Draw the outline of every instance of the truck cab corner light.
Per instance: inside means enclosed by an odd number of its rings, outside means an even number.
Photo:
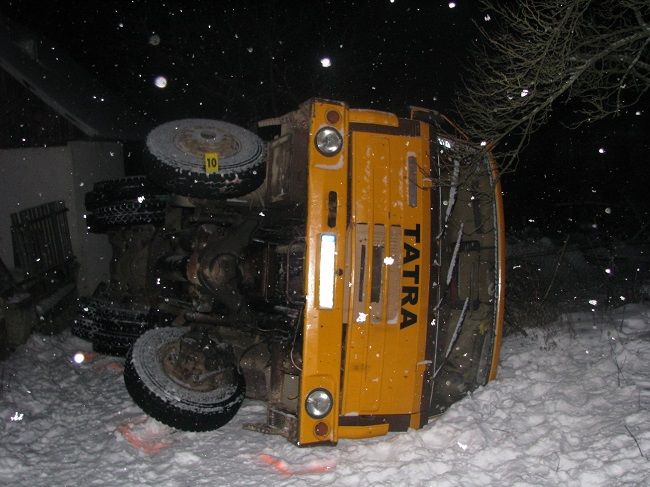
[[[323,127],[316,133],[315,140],[316,147],[320,153],[326,156],[332,156],[337,154],[341,149],[343,142],[343,137],[334,127]]]
[[[323,437],[327,436],[329,432],[329,428],[327,424],[326,423],[321,421],[315,425],[314,430],[315,435],[319,437]]]
[[[318,388],[311,391],[308,395],[305,401],[305,408],[310,417],[317,419],[321,419],[328,415],[332,408],[333,404],[333,398],[329,391],[322,388]]]

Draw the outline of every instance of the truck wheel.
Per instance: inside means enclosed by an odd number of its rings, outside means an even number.
[[[224,380],[207,384],[203,382],[199,385],[190,384],[169,370],[176,361],[181,336],[188,332],[188,328],[166,327],[148,331],[139,338],[129,352],[125,363],[124,380],[128,392],[141,409],[157,420],[175,428],[187,431],[209,431],[223,426],[236,414],[244,399],[245,389],[243,376],[233,365],[223,370],[223,374],[216,375]]]
[[[140,335],[146,331],[157,326],[165,326],[175,317],[170,314],[154,310],[144,305],[131,307],[114,303],[109,298],[81,297],[78,302],[78,314],[71,327],[72,334],[86,340],[92,342],[94,351],[107,355],[124,356]]]
[[[98,208],[114,205],[116,202],[129,201],[136,201],[140,198],[148,199],[166,194],[166,192],[157,186],[149,179],[144,175],[138,175],[126,177],[99,181],[94,184],[92,190],[85,194],[85,206],[88,211],[92,211]]]
[[[117,339],[112,336],[99,333],[96,333],[92,342],[93,351],[100,354],[116,357],[125,357],[136,338],[128,339],[129,338]]]
[[[129,177],[102,181],[95,183],[92,191],[86,194],[85,203],[87,211],[86,222],[90,233],[103,233],[124,226],[151,224],[156,225],[164,224],[165,211],[169,195],[165,190],[157,187],[144,176]]]
[[[148,176],[159,185],[173,193],[198,198],[223,199],[241,196],[255,190],[263,181],[265,174],[265,146],[263,141],[255,134],[243,128],[226,122],[206,119],[183,119],[163,124],[152,130],[147,137],[145,158],[148,168]],[[216,154],[212,159],[216,161],[217,167],[213,168],[206,167],[206,154]]]
[[[89,232],[94,233],[104,233],[117,228],[134,225],[143,225],[150,224],[158,226],[164,224],[165,210],[164,212],[165,204],[156,203],[154,204],[147,203],[135,206],[126,207],[117,205],[99,208],[93,213],[87,215],[86,222]]]

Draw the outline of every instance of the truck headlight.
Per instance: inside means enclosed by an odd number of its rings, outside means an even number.
[[[326,389],[318,388],[310,392],[307,397],[305,403],[305,407],[308,414],[315,419],[320,419],[325,417],[332,410],[333,400],[331,394]]]
[[[317,148],[320,153],[326,156],[333,156],[339,152],[343,143],[343,137],[337,130],[331,127],[323,127],[316,133],[315,142]]]

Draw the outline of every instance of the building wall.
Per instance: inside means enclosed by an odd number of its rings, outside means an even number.
[[[71,142],[66,146],[0,150],[0,256],[7,266],[14,267],[11,233],[10,213],[51,201],[62,200],[68,209],[68,220],[73,251],[80,265],[78,285],[80,294],[90,294],[101,280],[108,279],[110,252],[107,236],[88,233],[85,221],[84,195],[96,181],[118,177],[124,175],[122,145],[114,142]]]
[[[92,189],[93,183],[101,180],[117,178],[124,175],[123,145],[112,142],[93,142],[75,141],[68,144],[72,166],[72,185],[74,189],[74,196],[71,201],[69,219],[70,231],[77,234],[78,238],[75,253],[80,264],[78,283],[79,293],[84,295],[92,294],[98,283],[109,280],[109,268],[111,256],[111,249],[106,235],[89,233],[86,227],[84,198],[85,194]]]
[[[33,148],[0,150],[0,256],[8,267],[14,267],[10,214],[15,212],[51,201],[58,200],[64,200],[68,209],[72,196],[72,168],[69,147]]]

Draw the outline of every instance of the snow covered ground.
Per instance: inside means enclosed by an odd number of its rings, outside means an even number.
[[[268,436],[241,429],[244,422],[263,421],[265,408],[262,402],[247,401],[232,422],[218,431],[198,434],[174,431],[142,415],[123,387],[120,360],[88,353],[85,362],[76,364],[74,354],[88,348],[86,343],[66,333],[56,336],[33,336],[28,343],[0,365],[0,485],[25,486],[79,485],[232,486],[267,485],[314,486],[403,485],[470,486],[500,485],[582,485],[587,486],[650,485],[650,307],[634,303],[611,312],[563,315],[556,326],[505,339],[499,378],[453,406],[447,413],[421,430],[361,441],[340,441],[337,447],[298,448],[280,437]]]

